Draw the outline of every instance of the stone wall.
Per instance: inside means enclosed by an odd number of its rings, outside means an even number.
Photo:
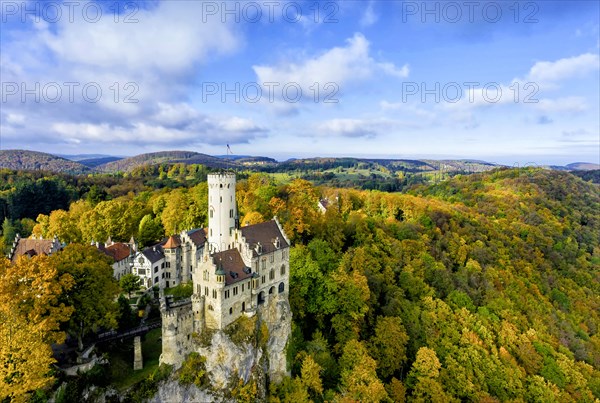
[[[162,353],[160,359],[160,363],[174,365],[175,368],[179,368],[187,355],[192,351],[193,345],[194,321],[194,315],[191,299],[187,299],[174,303],[169,304],[164,297],[161,301],[162,333]]]

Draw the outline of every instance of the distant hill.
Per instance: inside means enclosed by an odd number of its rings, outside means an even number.
[[[583,162],[574,162],[576,163],[567,164],[566,167],[571,170],[578,170],[582,171],[589,170],[596,170],[600,169],[600,164]]]
[[[88,160],[106,158],[110,157],[111,158],[115,158],[120,159],[125,157],[118,157],[113,155],[103,154],[53,154],[56,156],[66,159],[74,161],[79,162],[86,160]]]
[[[46,153],[26,150],[4,150],[0,152],[0,168],[6,168],[16,170],[44,170],[56,172],[76,174],[88,172],[91,170],[88,167],[80,163]]]
[[[101,165],[107,164],[113,162],[118,161],[123,159],[122,157],[106,156],[104,157],[92,158],[79,160],[79,164],[80,163],[90,168],[95,168]]]
[[[444,171],[442,172],[463,173],[483,172],[499,167],[499,165],[477,160],[424,160],[390,159],[349,158],[318,158],[291,159],[277,164],[271,169],[276,170],[291,170],[298,169],[302,170],[319,169],[331,169],[340,167],[345,168],[354,167],[368,169],[375,169],[384,168],[392,172],[399,171],[418,173]]]
[[[166,163],[202,164],[212,168],[217,168],[238,167],[237,163],[208,155],[194,152],[182,151],[164,151],[159,152],[143,154],[100,165],[95,168],[99,171],[106,172],[130,171],[139,166]]]

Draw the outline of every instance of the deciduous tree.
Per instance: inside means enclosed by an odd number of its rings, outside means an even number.
[[[83,337],[89,333],[97,331],[100,327],[111,328],[117,327],[118,309],[115,299],[119,291],[119,286],[113,276],[112,261],[95,247],[90,245],[70,244],[64,250],[51,256],[51,260],[57,268],[59,275],[67,274],[71,275],[74,281],[74,286],[64,294],[61,299],[66,305],[71,306],[74,310],[68,323],[68,332],[77,338],[79,349],[83,350]]]
[[[13,265],[6,259],[0,259],[0,401],[4,398],[22,400],[28,392],[45,387],[52,382],[53,378],[49,373],[51,364],[55,362],[51,347],[51,343],[63,343],[65,336],[59,329],[60,323],[68,320],[73,311],[72,307],[65,306],[60,300],[61,295],[72,288],[74,284],[72,277],[68,274],[59,274],[47,256],[37,256],[32,258],[22,257]]]

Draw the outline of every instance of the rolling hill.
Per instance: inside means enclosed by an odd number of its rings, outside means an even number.
[[[117,172],[122,171],[127,172],[139,166],[155,164],[168,163],[201,164],[213,168],[225,168],[239,165],[236,163],[219,158],[195,152],[183,151],[164,151],[159,152],[143,154],[111,162],[97,166],[96,169],[101,172]]]
[[[0,168],[6,168],[16,170],[43,170],[66,173],[76,174],[85,173],[91,171],[88,167],[78,162],[73,161],[50,154],[40,152],[25,150],[2,150],[0,153]]]

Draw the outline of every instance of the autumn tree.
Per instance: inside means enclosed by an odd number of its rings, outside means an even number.
[[[0,259],[0,400],[9,399],[23,400],[27,393],[48,386],[53,380],[49,370],[54,361],[51,344],[64,342],[65,334],[60,329],[61,322],[67,321],[74,309],[61,302],[61,295],[72,289],[74,282],[69,274],[60,274],[47,256],[37,256],[32,258],[22,257],[13,265],[6,259]]]
[[[376,324],[375,333],[370,342],[371,349],[370,350],[372,355],[378,364],[378,369],[382,376],[386,378],[392,375],[401,368],[406,359],[406,345],[408,341],[408,336],[400,318],[396,317],[379,317]]]
[[[92,245],[70,244],[64,250],[51,256],[51,261],[57,268],[59,275],[67,274],[71,275],[74,281],[74,286],[61,296],[61,301],[74,309],[68,324],[68,332],[78,339],[79,351],[83,350],[83,338],[91,332],[95,332],[101,328],[117,328],[118,308],[114,301],[119,292],[119,286],[113,275],[112,260]]]
[[[366,402],[378,402],[382,401],[388,397],[384,386],[377,377],[376,370],[376,362],[369,355],[366,348],[363,343],[356,340],[350,340],[344,347],[343,353],[340,359],[341,375],[341,384],[345,391],[344,395],[357,401]]]
[[[418,351],[414,362],[407,378],[407,383],[413,387],[412,400],[419,402],[437,402],[441,403],[455,401],[444,390],[438,379],[439,377],[441,365],[435,351],[427,347],[421,347]]]

